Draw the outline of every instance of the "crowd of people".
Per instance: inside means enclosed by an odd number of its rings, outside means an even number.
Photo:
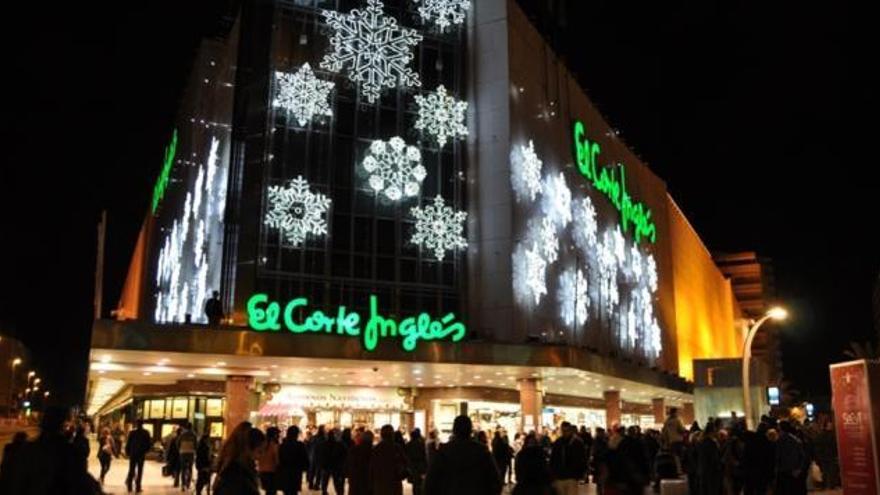
[[[442,444],[436,431],[429,431],[426,439],[418,428],[406,432],[386,424],[376,432],[363,428],[308,427],[304,433],[295,425],[283,432],[273,425],[262,429],[241,422],[218,449],[207,434],[198,435],[186,421],[163,441],[163,472],[181,491],[225,495],[294,494],[306,490],[330,493],[358,495],[402,495],[405,483],[410,485],[413,495],[498,495],[507,484],[514,495],[577,494],[581,484],[593,482],[599,495],[643,494],[652,488],[658,493],[663,480],[686,484],[691,495],[795,495],[806,493],[808,486],[839,487],[835,442],[830,422],[803,424],[764,417],[755,431],[748,430],[742,420],[710,419],[703,427],[695,423],[687,429],[673,408],[661,429],[643,431],[637,426],[588,429],[563,422],[556,430],[515,434],[512,442],[503,428],[476,431],[467,415],[455,418],[450,440]],[[50,411],[44,416],[41,435],[31,442],[21,433],[6,447],[0,472],[0,493],[45,494],[99,494],[113,459],[124,458],[129,462],[126,480],[128,492],[141,492],[146,454],[153,448],[151,436],[139,421],[125,438],[105,427],[98,432],[96,456],[101,466],[97,481],[88,474],[89,444],[86,424],[65,424],[63,415]]]

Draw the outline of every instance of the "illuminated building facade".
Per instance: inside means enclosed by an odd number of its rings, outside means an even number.
[[[151,383],[152,399],[163,386],[168,399],[159,428],[180,418],[166,415],[187,379],[221,384],[226,425],[244,420],[307,424],[404,424],[448,432],[454,415],[468,413],[484,428],[528,429],[565,420],[590,426],[626,423],[657,424],[670,406],[681,406],[685,419],[693,418],[693,359],[736,357],[738,308],[730,285],[659,179],[620,142],[573,78],[513,1],[454,2],[453,11],[423,11],[409,1],[243,1],[226,36],[204,42],[166,159],[150,213],[142,230],[115,320],[95,322],[90,377],[92,388],[116,379],[107,400],[93,402],[94,414],[129,421],[146,413],[131,387]],[[227,315],[217,329],[207,326],[203,305],[216,289]],[[202,414],[196,402],[184,412],[181,398],[178,416]]]

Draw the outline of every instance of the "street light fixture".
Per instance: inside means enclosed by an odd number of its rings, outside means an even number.
[[[751,349],[754,338],[761,326],[767,321],[771,319],[778,321],[785,320],[788,316],[788,311],[781,307],[773,307],[760,319],[753,322],[748,332],[744,343],[742,363],[742,380],[744,409],[744,413],[747,429],[751,430],[753,428],[750,386],[750,369]]]
[[[15,370],[18,365],[22,363],[22,359],[19,357],[15,357],[11,362],[11,373],[9,383],[8,397],[10,401],[8,411],[10,417],[12,417],[12,404],[14,403],[15,399],[13,395],[13,387],[15,380]]]

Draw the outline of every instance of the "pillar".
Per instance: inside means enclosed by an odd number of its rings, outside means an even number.
[[[537,431],[541,424],[541,420],[543,408],[543,394],[541,381],[539,379],[530,378],[526,379],[522,379],[518,381],[519,386],[521,413],[521,428],[523,432]]]
[[[227,438],[234,428],[244,421],[249,421],[250,417],[250,402],[251,388],[254,382],[253,377],[247,376],[227,376],[225,391],[226,403],[224,416],[225,430],[225,435]]]
[[[689,428],[690,426],[695,420],[694,404],[691,402],[684,402],[679,416],[686,428]]]
[[[663,398],[656,398],[652,400],[652,407],[655,424],[662,425],[665,421],[666,417],[665,402]]]
[[[621,409],[620,392],[616,390],[608,390],[603,393],[606,407],[606,426],[609,431],[616,425],[620,425],[621,421]]]

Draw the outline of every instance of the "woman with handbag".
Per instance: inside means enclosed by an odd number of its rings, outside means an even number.
[[[101,468],[100,475],[100,482],[103,486],[106,475],[109,471],[112,459],[116,451],[115,441],[108,428],[104,427],[102,430],[98,440],[99,447],[97,457],[100,463]]]

